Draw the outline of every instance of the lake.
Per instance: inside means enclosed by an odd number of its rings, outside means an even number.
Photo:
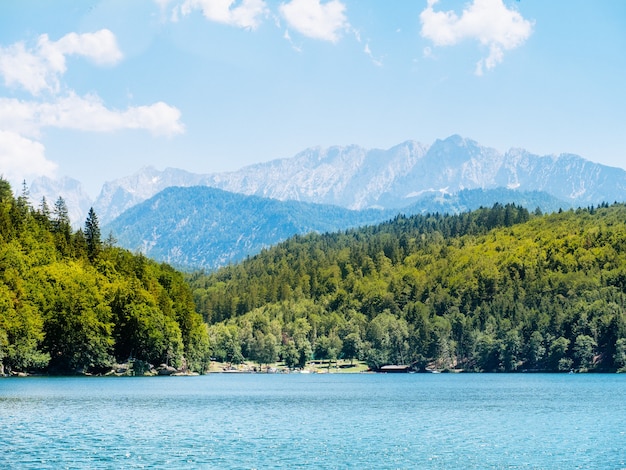
[[[0,468],[30,469],[53,468],[205,468],[209,469],[300,468],[415,468],[428,469],[507,468],[573,469],[578,468],[626,469],[626,375],[574,374],[304,374],[279,375],[253,374],[214,374],[197,377],[110,378],[0,378]]]

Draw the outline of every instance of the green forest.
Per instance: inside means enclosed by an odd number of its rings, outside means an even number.
[[[264,365],[280,360],[291,367],[303,367],[309,359],[366,361],[373,371],[390,364],[411,366],[414,370],[513,371],[617,371],[626,367],[626,205],[618,204],[564,211],[546,215],[511,204],[495,206],[457,215],[428,214],[409,217],[399,216],[384,224],[336,233],[296,236],[245,261],[208,274],[197,273],[189,276],[197,308],[210,326],[211,355],[219,360],[237,363],[248,359]]]
[[[26,184],[17,198],[6,180],[0,179],[0,373],[31,372],[45,372],[57,374],[92,373],[106,373],[119,363],[132,363],[136,371],[155,365],[165,364],[184,371],[205,371],[210,360],[207,325],[195,310],[192,294],[181,273],[164,264],[160,264],[117,247],[111,235],[103,241],[96,213],[90,211],[83,229],[72,231],[65,201],[60,197],[51,207],[44,198],[36,208],[31,205]]]
[[[184,275],[168,266],[118,247],[112,234],[103,239],[96,214],[91,209],[82,229],[72,230],[64,199],[60,198],[50,207],[45,198],[33,208],[25,184],[19,197],[5,180],[0,179],[0,373],[39,372],[55,374],[108,373],[119,364],[134,363],[139,371],[164,363],[182,371],[206,372],[211,360],[236,364],[248,361],[264,365],[280,362],[291,368],[302,368],[310,361],[363,361],[374,371],[386,365],[402,365],[417,370],[496,372],[531,371],[626,371],[626,204],[616,204],[545,214],[508,203],[455,215],[431,214],[396,217],[386,223],[338,232],[295,236],[244,261],[210,273],[198,272]]]

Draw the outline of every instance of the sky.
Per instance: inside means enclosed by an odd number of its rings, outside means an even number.
[[[94,198],[104,182],[132,174],[144,166],[181,168],[198,174],[233,170],[255,163],[290,157],[311,146],[355,145],[385,149],[410,139],[428,144],[456,133],[503,152],[517,146],[539,155],[574,153],[598,163],[626,169],[626,0],[141,0],[0,0],[0,174],[14,184],[40,176],[76,178]]]

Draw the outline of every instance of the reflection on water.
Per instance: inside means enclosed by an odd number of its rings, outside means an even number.
[[[306,467],[335,468],[626,468],[626,376],[618,375],[485,374],[333,375],[212,375],[200,377],[110,378],[33,378],[0,380],[0,468],[285,468]]]

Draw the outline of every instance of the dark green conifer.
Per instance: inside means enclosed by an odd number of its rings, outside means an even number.
[[[84,232],[88,256],[91,262],[96,259],[101,250],[102,243],[101,240],[101,234],[98,219],[93,207],[89,211],[86,219]]]

